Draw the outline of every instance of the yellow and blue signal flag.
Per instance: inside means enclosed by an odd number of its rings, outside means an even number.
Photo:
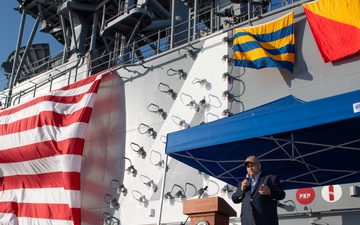
[[[293,73],[293,68],[295,56],[295,46],[294,23],[294,13],[292,12],[274,21],[264,24],[252,27],[235,29],[234,32],[233,48],[234,54],[234,65],[237,66],[248,67],[258,69],[269,67],[278,67],[287,69]]]

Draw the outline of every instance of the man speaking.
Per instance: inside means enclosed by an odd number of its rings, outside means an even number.
[[[244,165],[247,171],[247,177],[239,185],[236,191],[232,196],[233,203],[242,203],[241,212],[241,225],[278,225],[277,201],[284,199],[286,194],[281,187],[279,178],[275,175],[270,175],[261,171],[261,164],[256,156],[250,156],[245,160]]]

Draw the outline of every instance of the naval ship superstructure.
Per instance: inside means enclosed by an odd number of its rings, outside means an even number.
[[[5,108],[25,102],[36,96],[52,91],[99,73],[109,74],[101,82],[87,132],[81,168],[81,224],[86,225],[102,223],[107,224],[138,225],[157,224],[189,224],[188,216],[183,214],[183,200],[221,196],[237,211],[237,216],[230,218],[230,224],[239,224],[240,206],[232,203],[231,196],[236,187],[165,155],[167,134],[229,117],[291,94],[302,101],[310,101],[358,90],[360,86],[360,54],[334,63],[323,63],[306,18],[302,5],[314,1],[308,0],[173,0],[20,0],[17,9],[21,16],[19,38],[27,16],[35,19],[33,31],[26,46],[16,46],[16,49],[2,65],[7,81],[0,97],[1,104]],[[296,54],[293,72],[284,69],[274,68],[255,69],[232,66],[232,40],[235,28],[254,26],[275,20],[294,11],[296,43]],[[280,225],[321,224],[337,224],[354,225],[360,222],[359,183],[348,183],[337,185],[336,180],[334,184],[343,191],[336,202],[324,201],[322,191],[326,184],[314,188],[315,198],[307,204],[297,199],[298,189],[288,189],[286,198],[278,203]],[[31,43],[37,29],[52,36],[65,47],[60,54],[52,55],[48,43]]]

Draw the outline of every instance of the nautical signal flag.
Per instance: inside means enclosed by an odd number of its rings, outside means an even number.
[[[284,68],[292,72],[295,58],[295,50],[294,19],[294,13],[292,12],[274,21],[264,24],[247,28],[243,28],[235,29],[234,34],[233,46],[234,56],[234,65],[237,66],[248,67],[258,69],[269,67],[277,67]]]
[[[81,216],[80,173],[86,130],[102,75],[98,74],[82,80],[60,89],[35,98],[27,102],[0,111],[0,218],[0,224],[34,224],[81,225]]]
[[[305,4],[303,6],[308,22],[319,50],[324,62],[334,61],[358,52],[360,49],[360,0],[320,0],[316,2]]]

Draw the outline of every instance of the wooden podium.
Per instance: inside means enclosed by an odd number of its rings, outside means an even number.
[[[187,200],[183,201],[183,213],[190,217],[190,225],[229,225],[229,217],[236,216],[237,214],[235,210],[222,198],[217,196],[215,197],[204,198]]]

